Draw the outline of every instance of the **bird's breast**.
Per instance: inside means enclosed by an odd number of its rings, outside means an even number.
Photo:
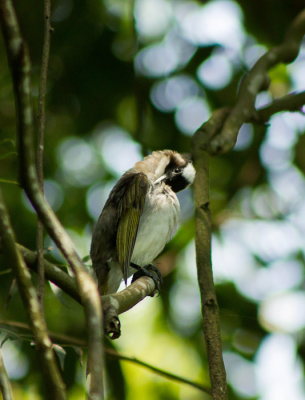
[[[178,223],[180,208],[179,202],[174,192],[166,185],[163,184],[156,187],[152,187],[146,197],[144,209],[140,219],[136,241],[131,261],[140,266],[144,266],[149,264],[158,256],[172,236]]]

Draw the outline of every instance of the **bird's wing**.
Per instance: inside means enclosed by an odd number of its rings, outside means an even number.
[[[117,210],[118,222],[116,242],[116,246],[119,262],[123,272],[123,276],[126,284],[128,275],[128,271],[136,239],[140,217],[143,211],[144,206],[147,193],[150,185],[149,180],[146,174],[140,172],[128,177],[125,183],[122,196],[119,201]]]

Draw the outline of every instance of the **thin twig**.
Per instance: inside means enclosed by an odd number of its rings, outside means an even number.
[[[136,358],[126,356],[112,349],[106,347],[105,352],[106,356],[120,360],[130,362],[148,369],[157,374],[171,380],[186,384],[202,391],[210,395],[211,395],[211,390],[207,387],[198,383],[184,378],[168,372],[153,366]],[[81,339],[62,334],[48,331],[49,335],[53,342],[60,345],[65,346],[76,346],[84,348],[88,347],[87,346],[87,342]],[[6,325],[12,327],[20,328],[25,330],[29,330],[29,328],[26,324],[14,321],[10,321],[0,320],[0,325]],[[32,338],[27,338],[30,340]]]
[[[1,346],[0,347],[0,387],[3,399],[4,400],[12,400],[12,394],[10,382],[2,357]]]
[[[0,194],[0,230],[1,242],[17,279],[19,291],[25,307],[29,315],[31,327],[35,340],[38,355],[44,379],[47,389],[47,394],[49,399],[64,400],[66,399],[65,385],[59,372],[54,354],[52,348],[52,343],[48,336],[47,329],[44,318],[42,318],[36,292],[32,283],[30,274],[22,256],[16,247],[14,233],[9,218],[8,213],[3,201],[1,191]]]
[[[47,80],[48,65],[50,49],[51,28],[50,21],[51,5],[49,0],[44,0],[44,38],[42,60],[41,67],[38,102],[38,133],[37,156],[37,176],[41,192],[43,193],[44,189],[43,166],[44,144],[45,124],[45,100]],[[43,237],[43,224],[38,216],[36,238],[37,256],[38,276],[38,297],[42,313],[44,313],[44,273],[43,250],[44,246]]]
[[[158,374],[159,375],[169,379],[174,380],[181,383],[188,384],[188,385],[200,390],[205,393],[211,395],[211,390],[207,387],[179,376],[175,375],[161,369],[155,367],[149,364],[139,360],[136,358],[124,356],[117,352],[111,349],[105,349],[106,354],[111,357],[119,360],[126,361],[130,362],[148,369]]]
[[[65,257],[74,271],[79,291],[85,311],[89,342],[88,357],[91,368],[91,376],[89,394],[90,400],[99,400],[104,398],[104,393],[102,379],[103,373],[102,312],[101,303],[96,283],[85,270],[70,238],[62,226],[40,191],[33,152],[33,113],[30,95],[31,91],[30,76],[31,67],[28,49],[21,35],[14,8],[11,0],[0,0],[0,17],[6,50],[13,81],[17,114],[17,128],[20,163],[19,167],[21,183],[38,214],[45,228]]]
[[[19,182],[15,181],[14,181],[3,179],[1,177],[0,182],[3,183],[18,185],[19,187]]]
[[[8,270],[0,271],[0,276],[3,275],[7,274],[11,274],[12,272],[12,270],[10,269],[6,269]]]

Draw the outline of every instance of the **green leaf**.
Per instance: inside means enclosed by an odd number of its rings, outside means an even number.
[[[90,259],[90,255],[88,255],[82,258],[82,262],[86,262],[90,261],[91,257]]]
[[[60,364],[62,370],[64,370],[64,363],[66,355],[66,351],[60,346],[56,344],[53,344],[53,348],[55,352],[58,357]]]

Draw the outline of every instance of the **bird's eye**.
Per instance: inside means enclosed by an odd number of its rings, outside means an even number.
[[[179,168],[175,168],[174,171],[176,173],[180,173],[181,171],[181,169]]]

